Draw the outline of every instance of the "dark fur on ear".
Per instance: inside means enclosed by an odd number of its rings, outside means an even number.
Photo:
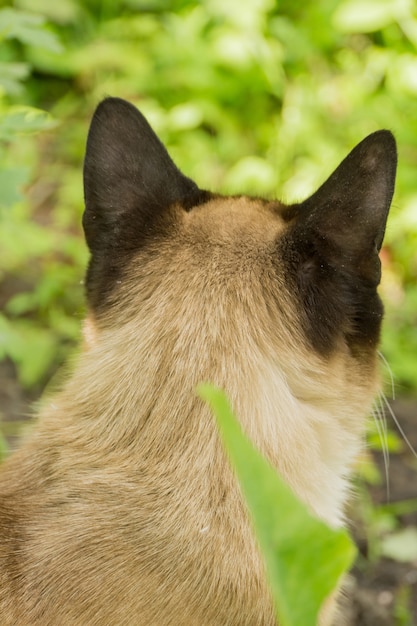
[[[395,141],[390,131],[379,131],[364,139],[345,159],[325,183],[308,199],[302,203],[288,208],[285,217],[292,223],[284,243],[284,256],[291,266],[296,277],[296,286],[302,302],[307,332],[315,348],[322,352],[332,351],[338,337],[343,334],[352,350],[374,346],[378,340],[383,308],[376,291],[381,272],[378,253],[381,248],[389,209],[394,189],[397,158]]]
[[[90,305],[94,308],[103,304],[117,276],[129,253],[138,249],[148,236],[163,228],[167,208],[179,202],[185,209],[202,202],[208,194],[200,190],[195,183],[181,173],[172,161],[165,148],[141,113],[131,104],[119,98],[107,98],[99,104],[93,117],[88,136],[84,169],[84,182],[85,208],[83,223],[86,239],[92,255],[87,276],[87,293]]]

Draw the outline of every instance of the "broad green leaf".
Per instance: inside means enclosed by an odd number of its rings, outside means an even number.
[[[225,393],[205,383],[198,387],[199,396],[208,402],[216,417],[221,436],[240,484],[252,517],[255,531],[265,562],[281,626],[316,626],[318,613],[323,602],[337,585],[342,575],[351,565],[355,556],[355,549],[345,530],[333,530],[311,515],[279,477],[273,468],[254,447],[245,435],[230,408]]]

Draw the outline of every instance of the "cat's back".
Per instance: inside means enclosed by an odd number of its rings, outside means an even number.
[[[168,460],[161,459],[165,469],[154,464],[152,477],[148,470],[122,468],[110,458],[95,459],[94,467],[82,452],[70,463],[72,451],[67,449],[65,464],[46,447],[42,449],[42,438],[38,436],[38,450],[32,443],[6,462],[0,477],[0,612],[2,626],[57,626],[144,624],[148,626],[216,626],[226,623],[231,626],[275,626],[275,619],[260,560],[241,499],[227,467],[223,465],[189,475],[180,469],[167,475]],[[213,462],[215,454],[212,450],[209,454]]]

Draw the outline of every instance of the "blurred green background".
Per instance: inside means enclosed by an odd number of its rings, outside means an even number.
[[[398,181],[383,251],[384,276],[381,291],[387,308],[382,351],[394,375],[397,394],[417,391],[417,11],[413,0],[307,0],[303,2],[263,0],[175,0],[18,0],[0,3],[0,358],[14,361],[21,386],[40,389],[77,343],[84,308],[82,283],[87,256],[80,226],[83,207],[82,162],[89,120],[98,101],[108,94],[130,99],[145,113],[181,169],[201,186],[225,192],[244,192],[275,196],[287,201],[300,200],[312,192],[331,172],[351,148],[367,134],[381,128],[391,128],[399,143]]]

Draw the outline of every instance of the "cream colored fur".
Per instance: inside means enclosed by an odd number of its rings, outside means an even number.
[[[0,549],[0,557],[11,564],[12,578],[0,569],[0,622],[4,626],[273,626],[275,622],[262,565],[240,494],[222,449],[211,413],[194,392],[198,382],[209,381],[225,389],[245,430],[313,513],[334,527],[342,525],[351,469],[361,448],[365,420],[378,386],[374,355],[360,366],[343,343],[330,359],[314,354],[303,335],[295,300],[271,261],[274,242],[286,224],[256,201],[244,199],[217,199],[188,213],[174,208],[172,236],[158,245],[158,255],[149,246],[135,256],[113,295],[114,304],[107,315],[89,318],[86,345],[64,390],[45,404],[38,427],[19,452],[6,463],[0,483],[2,492],[10,492],[10,510],[0,513],[0,524],[16,515],[9,537],[19,545],[18,554],[10,554],[5,543]],[[332,624],[333,602],[322,616],[321,626]]]

